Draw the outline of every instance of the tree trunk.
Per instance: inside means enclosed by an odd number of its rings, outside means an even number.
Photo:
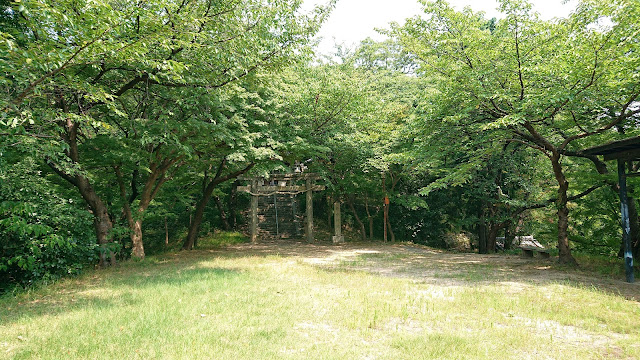
[[[372,216],[369,208],[368,199],[369,198],[365,197],[365,208],[367,215],[368,222],[369,228],[369,240],[373,242],[374,236],[374,230],[373,232],[374,226],[374,216]]]
[[[560,157],[558,153],[551,155],[551,160],[555,177],[558,183],[558,198],[556,202],[558,221],[558,239],[559,261],[561,263],[572,265],[578,265],[571,253],[568,236],[568,221],[569,217],[568,200],[567,192],[569,187],[569,184],[562,170],[560,162]]]
[[[104,267],[108,265],[116,265],[116,260],[115,253],[108,248],[108,244],[113,242],[111,231],[114,227],[106,205],[100,198],[91,184],[88,178],[82,175],[71,176],[58,169],[54,164],[49,163],[50,167],[58,174],[77,188],[83,198],[89,207],[94,219],[94,227],[97,240],[100,247],[99,266]],[[107,255],[109,259],[109,264],[107,261]]]
[[[486,254],[488,246],[487,241],[487,227],[484,218],[481,218],[480,221],[477,226],[478,244],[478,250],[479,254]]]
[[[489,229],[487,237],[487,252],[490,253],[494,253],[496,252],[497,244],[497,236],[499,231],[502,227],[498,224],[492,223],[489,224]]]
[[[113,224],[109,216],[106,206],[100,204],[92,208],[94,215],[94,226],[98,243],[100,246],[100,251],[99,266],[104,267],[108,265],[107,260],[107,254],[109,257],[109,264],[113,266],[116,265],[115,253],[108,248],[108,244],[112,242],[111,235],[110,233],[113,227]]]
[[[228,174],[222,178],[221,175],[222,171],[225,167],[226,163],[226,158],[221,161],[215,176],[207,185],[203,190],[203,194],[201,199],[198,203],[194,212],[190,216],[190,224],[188,233],[182,247],[183,250],[191,250],[196,245],[198,233],[203,217],[204,211],[209,201],[216,186],[231,179],[234,179],[250,170],[255,164],[251,163],[246,167],[241,170]]]
[[[100,198],[87,177],[80,174],[74,175],[70,175],[62,170],[52,162],[47,162],[52,170],[75,187],[76,187],[89,207],[94,219],[94,227],[97,240],[100,247],[99,266],[104,267],[107,265],[107,255],[109,255],[109,259],[111,266],[116,264],[115,253],[108,248],[108,244],[112,242],[111,231],[113,228],[113,223],[109,215],[108,208]],[[77,139],[79,124],[72,121],[69,117],[66,123],[66,134],[61,135],[68,146],[66,153],[69,160],[74,164],[78,164],[79,160],[79,153]],[[67,108],[63,103],[62,108]]]
[[[387,212],[387,228],[389,233],[391,237],[391,242],[395,242],[396,240],[394,232],[393,232],[391,224],[389,215],[390,209],[390,202],[386,204]],[[390,192],[393,194],[395,192],[395,188],[399,181],[399,177],[393,174],[395,173],[391,172],[390,171],[391,183],[391,188]]]
[[[211,197],[211,195],[215,186],[207,186],[200,201],[198,203],[195,210],[192,214],[188,234],[186,238],[182,248],[185,250],[189,250],[193,249],[203,217],[204,211]]]
[[[306,239],[308,243],[312,243],[315,240],[313,232],[314,227],[313,226],[313,199],[312,180],[308,177],[305,182],[306,182],[306,195],[305,193],[306,201],[306,208],[305,215],[306,213],[305,220],[306,218],[305,231]]]
[[[75,178],[75,184],[82,196],[89,206],[93,214],[94,220],[94,226],[98,243],[101,247],[99,265],[103,267],[107,266],[107,254],[109,258],[111,266],[116,264],[115,254],[108,248],[108,244],[112,242],[111,231],[114,228],[106,206],[97,194],[87,178],[78,174]]]
[[[136,259],[144,259],[145,255],[142,236],[142,219],[137,219],[134,223],[134,225],[131,237],[132,241],[132,257]]]
[[[387,215],[387,230],[390,236],[391,240],[391,242],[395,242],[396,240],[395,235],[392,229],[390,221],[388,214]],[[387,205],[387,212],[389,209],[389,205]]]
[[[347,203],[355,218],[360,228],[361,236],[362,236],[362,240],[365,241],[367,240],[366,233],[365,225],[364,224],[361,220],[355,208],[353,203],[353,199],[347,195],[346,199]]]
[[[509,250],[511,249],[514,237],[514,233],[511,231],[512,229],[513,224],[509,221],[508,221],[505,227],[504,236],[505,237],[504,244],[504,250]]]
[[[125,186],[124,185],[123,176],[119,166],[114,166],[114,169],[119,187],[121,200],[123,201],[123,211],[127,220],[128,225],[130,230],[130,238],[132,242],[132,250],[139,255],[141,251],[144,255],[144,250],[141,246],[142,239],[141,224],[140,225],[140,229],[139,234],[135,233],[136,226],[136,222],[134,221],[131,208],[127,199]]]
[[[524,216],[522,212],[518,217],[518,221],[513,232],[513,236],[518,236],[518,234],[520,234],[524,227],[525,214]]]
[[[523,125],[531,135],[535,142],[543,152],[550,159],[555,177],[558,184],[558,196],[556,201],[556,205],[558,218],[558,240],[559,262],[565,264],[578,265],[571,253],[568,236],[568,222],[569,218],[568,199],[567,191],[568,193],[569,184],[563,171],[561,161],[561,154],[559,149],[551,144],[548,140],[538,133],[531,123],[525,122]],[[569,143],[566,141],[563,146]]]

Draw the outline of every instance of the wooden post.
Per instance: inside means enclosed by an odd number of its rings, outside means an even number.
[[[333,205],[334,213],[334,235],[332,239],[334,244],[335,243],[343,243],[344,241],[344,236],[341,235],[341,205],[339,201],[335,201]]]
[[[313,225],[313,190],[312,181],[309,177],[306,180],[306,226],[305,230],[306,234],[307,242],[314,242]]]
[[[258,218],[257,211],[258,213],[258,204],[257,185],[257,180],[253,179],[251,183],[251,226],[250,224],[251,230],[251,242],[256,244],[257,240]]]
[[[621,212],[623,233],[624,253],[625,270],[626,276],[626,281],[630,283],[634,283],[633,259],[630,235],[630,227],[629,210],[627,194],[625,161],[621,159],[618,159],[619,193],[621,204]]]

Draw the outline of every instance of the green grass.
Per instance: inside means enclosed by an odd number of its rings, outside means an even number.
[[[248,242],[250,240],[245,236],[238,232],[227,232],[217,231],[201,237],[198,241],[198,248],[215,248],[244,243]]]
[[[587,271],[596,272],[596,273],[610,277],[619,278],[625,278],[625,273],[624,262],[620,258],[601,255],[595,255],[583,253],[574,254],[581,267]],[[636,279],[640,279],[640,268],[635,263],[634,275]],[[638,260],[634,258],[635,262]]]
[[[477,280],[491,275],[492,267],[484,264],[474,268],[472,276],[450,275],[464,283],[455,285],[436,285],[415,279],[379,276],[359,269],[374,261],[406,267],[406,258],[397,254],[362,254],[355,259],[338,263],[334,268],[310,264],[299,258],[220,251],[199,251],[172,253],[62,281],[47,287],[0,299],[0,358],[25,359],[85,358],[90,359],[136,358],[147,359],[534,359],[542,358],[567,359],[640,358],[640,304],[594,288],[568,283],[525,284],[518,290]],[[236,235],[223,235],[223,244],[234,243]]]

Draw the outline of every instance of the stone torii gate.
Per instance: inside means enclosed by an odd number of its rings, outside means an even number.
[[[258,224],[258,203],[259,197],[280,194],[296,195],[302,193],[306,193],[305,235],[307,242],[314,242],[313,225],[313,191],[320,191],[325,190],[325,186],[315,184],[316,180],[320,179],[319,175],[312,173],[294,173],[290,174],[273,174],[267,179],[257,177],[251,178],[240,178],[251,182],[249,186],[238,186],[237,190],[251,194],[250,233],[252,242],[257,242]],[[304,185],[297,185],[297,183],[304,181]]]

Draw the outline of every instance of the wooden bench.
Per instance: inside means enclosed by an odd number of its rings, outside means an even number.
[[[525,257],[530,257],[530,258],[534,256],[534,252],[538,252],[543,258],[549,258],[550,254],[549,250],[544,248],[531,246],[520,246],[521,251],[522,250],[524,258]]]

